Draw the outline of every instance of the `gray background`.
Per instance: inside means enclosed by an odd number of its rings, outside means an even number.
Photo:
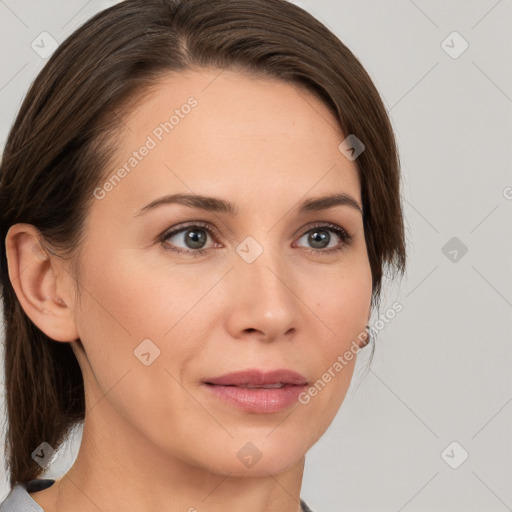
[[[512,252],[511,219],[512,201],[511,148],[512,142],[512,0],[483,0],[463,1],[302,0],[296,2],[324,22],[359,58],[377,85],[392,119],[400,149],[403,172],[403,189],[409,256],[407,276],[399,284],[387,281],[381,314],[397,299],[404,309],[380,331],[372,370],[365,376],[368,354],[361,353],[347,398],[327,432],[308,453],[301,496],[318,512],[361,511],[504,511],[512,508],[512,379],[511,364]],[[31,47],[32,41],[44,30],[60,42],[95,12],[114,4],[103,0],[31,1],[0,0],[1,75],[0,90],[2,147],[12,120],[28,87],[45,62]],[[65,446],[48,476],[60,476],[71,465],[80,441],[80,432]],[[7,477],[1,472],[0,499],[8,493]],[[442,43],[455,30],[470,46],[455,58],[464,41],[452,36]]]

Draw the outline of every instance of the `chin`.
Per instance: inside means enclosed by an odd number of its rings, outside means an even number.
[[[216,472],[237,477],[266,477],[270,474],[280,474],[298,464],[302,464],[307,447],[302,444],[286,445],[277,435],[272,442],[272,433],[268,438],[264,438],[244,441],[233,440],[211,464],[215,465],[211,469]]]

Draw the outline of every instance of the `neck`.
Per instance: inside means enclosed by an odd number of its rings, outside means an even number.
[[[67,474],[54,484],[56,497],[55,506],[48,510],[83,512],[114,510],[122,507],[124,512],[149,512],[157,509],[166,512],[226,512],[243,510],[247,512],[300,512],[300,492],[305,460],[304,456],[283,471],[275,472],[267,465],[258,470],[258,463],[250,470],[220,472],[186,460],[177,454],[164,453],[136,430],[129,427],[116,428],[98,419],[105,419],[105,415],[95,414],[86,415],[80,449],[74,464]]]

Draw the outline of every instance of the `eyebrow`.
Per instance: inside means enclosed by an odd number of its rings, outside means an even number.
[[[175,204],[180,204],[192,208],[197,208],[207,211],[227,214],[233,216],[238,215],[239,211],[237,207],[231,202],[218,198],[192,194],[174,194],[164,196],[154,200],[137,212],[135,216],[142,215],[162,205]],[[296,210],[297,214],[302,214],[324,210],[337,206],[348,206],[362,213],[362,208],[356,199],[345,193],[341,193],[308,199],[301,203]]]

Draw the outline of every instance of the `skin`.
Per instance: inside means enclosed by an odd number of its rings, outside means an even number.
[[[348,390],[356,359],[352,359],[308,404],[297,403],[283,411],[267,414],[244,412],[213,397],[203,388],[202,379],[242,369],[293,369],[315,383],[363,331],[370,315],[371,277],[361,212],[346,205],[300,215],[295,210],[304,199],[336,193],[348,193],[362,205],[356,162],[349,161],[337,148],[345,137],[326,105],[305,90],[277,80],[259,79],[234,71],[202,70],[167,76],[126,118],[112,170],[118,169],[162,121],[193,96],[199,103],[104,199],[94,200],[87,216],[85,244],[80,249],[81,263],[76,277],[80,300],[75,295],[75,284],[68,262],[43,250],[35,227],[23,223],[12,226],[6,239],[10,277],[22,306],[35,325],[57,342],[71,343],[83,371],[86,393],[86,417],[80,450],[72,469],[49,489],[30,494],[46,511],[113,511],[122,503],[124,511],[200,511],[297,512],[306,453],[331,424]],[[139,210],[158,197],[178,193],[195,193],[231,200],[240,210],[236,217],[175,204],[164,205],[138,216]],[[207,254],[198,257],[170,252],[169,246],[194,251],[182,232],[162,242],[158,237],[171,227],[194,221],[204,221],[218,230],[218,235],[205,232]],[[344,242],[331,230],[327,249],[319,249],[307,239],[314,223],[330,222],[347,230],[353,239],[341,252],[320,253]],[[160,356],[147,367],[133,354],[138,345],[148,337],[160,349]],[[248,263],[235,250],[250,235],[264,250],[254,262]],[[236,454],[248,441],[254,444],[263,456],[253,467],[245,467]]]

